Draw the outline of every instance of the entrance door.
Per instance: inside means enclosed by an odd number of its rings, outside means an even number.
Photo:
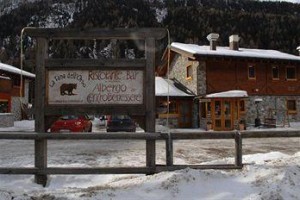
[[[179,101],[179,113],[178,126],[181,128],[190,128],[192,125],[192,102],[182,100],[184,101]]]
[[[232,130],[233,128],[233,102],[229,100],[215,100],[211,103],[213,103],[213,114],[212,119],[213,117],[213,122],[214,130],[219,130],[217,131],[226,130]]]

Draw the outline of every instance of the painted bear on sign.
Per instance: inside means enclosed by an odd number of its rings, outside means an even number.
[[[67,95],[71,96],[72,95],[77,95],[73,93],[73,90],[77,89],[77,84],[72,83],[68,83],[68,84],[65,83],[61,85],[60,88],[60,93],[62,96]]]

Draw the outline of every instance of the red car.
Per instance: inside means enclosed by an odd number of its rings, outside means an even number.
[[[64,115],[66,116],[61,116],[58,120],[53,123],[50,129],[50,132],[91,132],[92,130],[92,123],[90,119],[87,115]]]

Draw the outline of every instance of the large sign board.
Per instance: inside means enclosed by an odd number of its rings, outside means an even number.
[[[49,70],[47,74],[47,100],[49,105],[92,104],[98,104],[102,105],[109,104],[143,104],[144,97],[143,93],[144,89],[144,74],[143,70],[57,70],[55,71]]]

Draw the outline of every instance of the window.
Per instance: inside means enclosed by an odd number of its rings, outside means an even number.
[[[272,79],[275,80],[279,80],[279,67],[277,66],[273,66],[272,69]]]
[[[249,65],[248,68],[248,79],[256,79],[256,75],[255,66],[251,65]]]
[[[201,117],[204,118],[210,118],[211,116],[211,102],[201,102]]]
[[[297,109],[296,100],[287,100],[287,106],[288,114],[296,114],[297,113]]]
[[[240,100],[239,103],[239,108],[240,112],[243,112],[241,113],[245,112],[245,100]]]
[[[4,100],[0,99],[0,113],[5,113],[9,112],[8,101],[9,100]]]
[[[186,68],[186,79],[192,79],[192,65],[188,65]]]
[[[286,70],[286,79],[289,80],[296,80],[296,68],[294,67],[287,67]]]

